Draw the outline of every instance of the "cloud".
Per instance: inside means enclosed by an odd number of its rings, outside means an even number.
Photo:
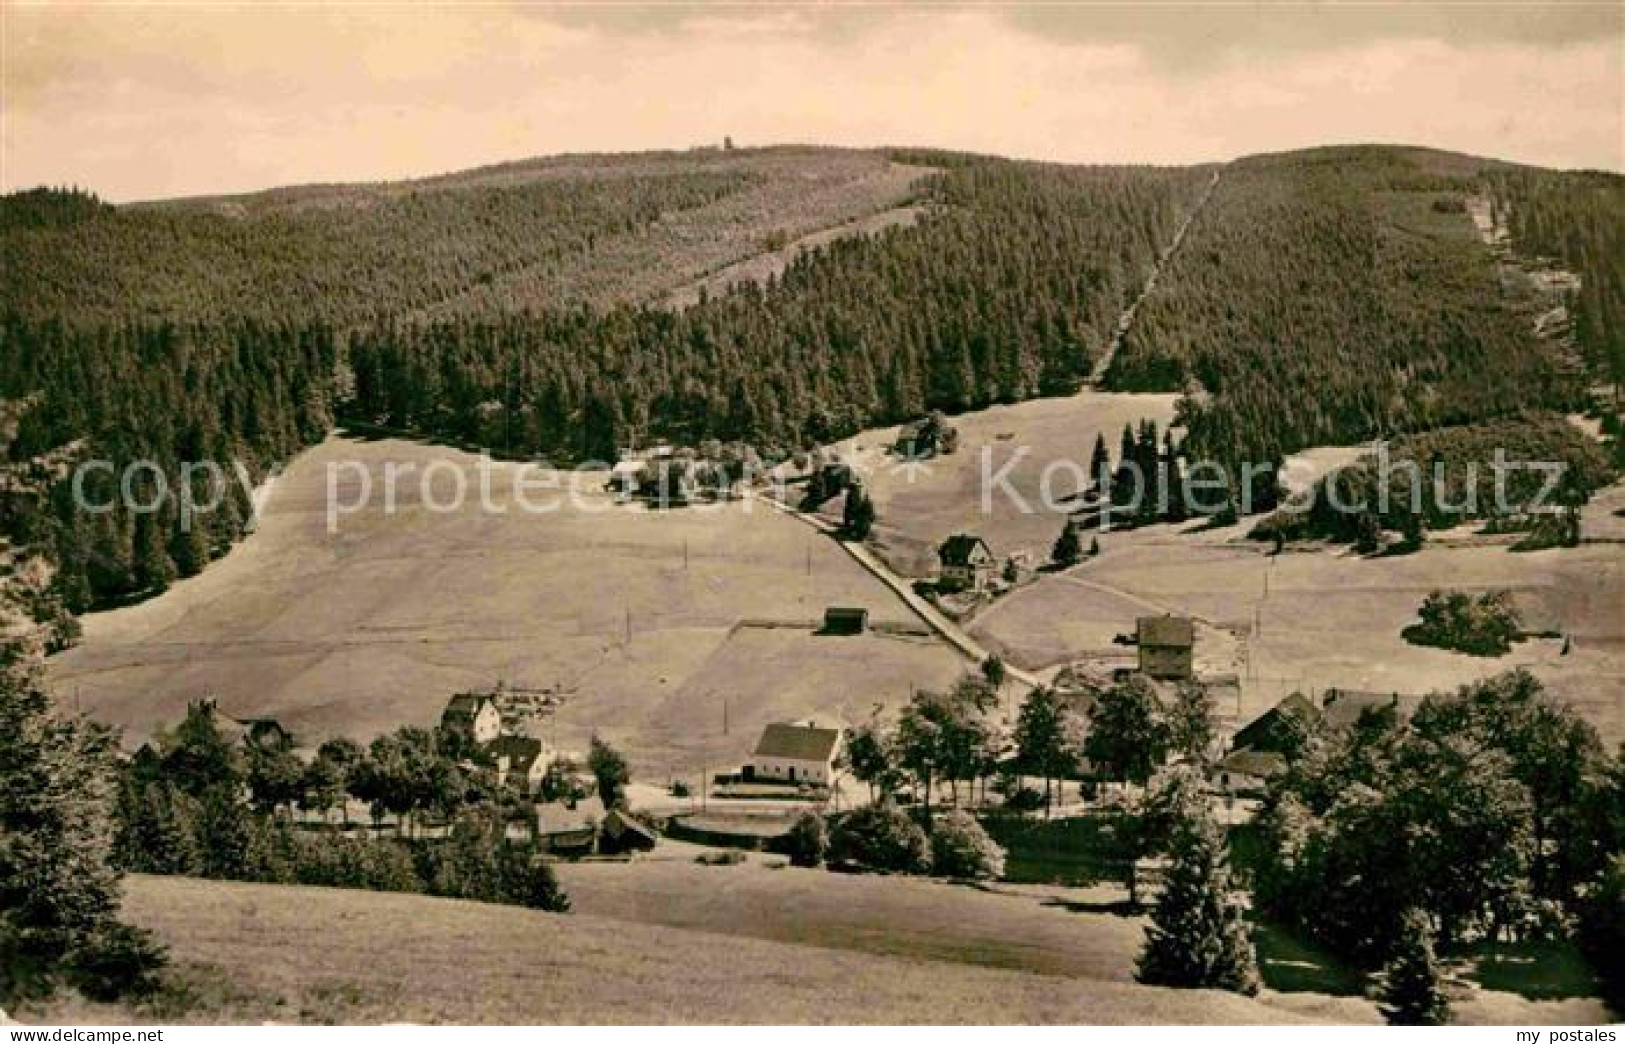
[[[79,183],[116,200],[239,190],[293,182],[410,177],[550,152],[681,147],[732,135],[739,143],[929,144],[1067,161],[1181,163],[1330,142],[1403,141],[1558,166],[1625,167],[1625,80],[1616,18],[1534,18],[1520,38],[1497,10],[1458,32],[1423,28],[1460,23],[1398,16],[1386,33],[1365,7],[1356,20],[1334,15],[1311,40],[1302,8],[1280,25],[1245,8],[1203,8],[1178,25],[1118,9],[577,8],[403,7],[64,8],[6,7],[0,184]]]

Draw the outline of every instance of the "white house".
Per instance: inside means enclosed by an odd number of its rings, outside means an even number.
[[[996,559],[987,544],[981,538],[967,534],[955,534],[943,542],[938,549],[940,583],[947,589],[982,591],[993,577],[996,565]]]
[[[496,739],[502,732],[501,715],[491,695],[483,693],[462,693],[454,696],[448,704],[442,716],[442,727],[449,731],[457,733],[476,744],[483,745]]]
[[[792,723],[776,723],[767,725],[755,749],[751,769],[752,778],[824,786],[828,786],[833,780],[843,737],[842,729],[820,727],[811,721]]]
[[[537,792],[548,769],[554,759],[554,752],[538,739],[521,736],[500,736],[485,748],[485,754],[494,768],[499,779],[532,794]]]

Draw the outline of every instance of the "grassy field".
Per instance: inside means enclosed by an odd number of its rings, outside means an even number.
[[[977,618],[974,634],[1006,649],[1017,663],[1047,664],[1095,650],[1116,619],[1124,630],[1132,613],[1159,609],[1198,616],[1198,659],[1203,668],[1240,674],[1242,703],[1235,714],[1248,720],[1288,693],[1340,687],[1410,693],[1451,688],[1515,666],[1528,667],[1556,696],[1577,706],[1612,743],[1625,739],[1625,627],[1617,608],[1625,602],[1625,566],[1614,544],[1515,554],[1502,547],[1435,547],[1410,556],[1367,559],[1325,549],[1271,556],[1233,531],[1182,535],[1160,528],[1104,536],[1100,558],[1016,592]],[[1559,639],[1531,639],[1501,658],[1483,658],[1409,644],[1399,636],[1428,592],[1440,587],[1473,590],[1511,588],[1528,615],[1573,636],[1567,656]]]
[[[85,618],[85,642],[50,663],[58,693],[137,739],[181,715],[188,701],[213,692],[230,714],[275,717],[310,741],[335,733],[365,738],[400,725],[434,723],[450,693],[503,680],[526,687],[563,686],[570,694],[561,713],[543,729],[564,748],[580,749],[594,729],[626,747],[640,776],[657,778],[747,756],[764,722],[799,716],[857,714],[908,698],[909,685],[940,685],[960,671],[960,659],[941,645],[907,635],[828,639],[812,633],[826,605],[864,605],[877,624],[904,628],[917,623],[897,599],[833,544],[796,521],[750,502],[653,514],[589,491],[580,505],[541,515],[520,513],[505,495],[513,469],[495,466],[490,500],[507,514],[481,511],[471,455],[406,441],[333,439],[300,457],[276,484],[259,530],[222,561],[149,603]],[[470,485],[470,503],[459,513],[438,513],[423,502],[410,475],[400,479],[395,513],[383,509],[385,464],[425,468],[438,461],[456,465]],[[327,527],[325,488],[329,463],[364,463],[374,484],[370,506]],[[339,471],[341,504],[359,503],[359,472]],[[453,469],[442,467],[430,489],[432,503],[449,503]]]
[[[30,1022],[176,1022],[725,1023],[1371,1023],[1379,1017],[1371,1003],[1357,996],[1267,990],[1257,998],[1139,986],[1131,978],[1144,924],[1082,890],[1008,886],[995,893],[929,881],[849,877],[785,868],[756,856],[737,866],[696,866],[687,846],[662,846],[667,858],[563,867],[576,912],[564,915],[414,896],[144,877],[126,882],[126,918],[156,932],[172,951],[168,987],[152,1002],[133,1009],[67,1001],[49,1010],[16,1013]],[[1464,1023],[1588,1024],[1607,1020],[1597,1002],[1581,999],[1532,1001],[1465,983],[1457,990],[1456,1019]],[[1299,966],[1315,958],[1276,944],[1264,957]]]
[[[1625,738],[1625,558],[1620,555],[1618,509],[1625,486],[1605,490],[1585,512],[1586,535],[1614,541],[1561,550],[1513,554],[1503,546],[1447,545],[1440,539],[1416,555],[1365,560],[1337,548],[1296,550],[1271,558],[1268,546],[1245,539],[1246,525],[1207,531],[1195,523],[1097,534],[1102,555],[1066,572],[1047,575],[979,611],[970,624],[971,635],[1021,666],[1040,671],[1078,659],[1116,666],[1132,662],[1132,649],[1114,644],[1114,636],[1132,630],[1134,616],[1167,611],[1197,617],[1199,670],[1242,678],[1240,706],[1220,708],[1226,718],[1248,720],[1293,690],[1323,690],[1332,686],[1413,693],[1457,686],[1513,666],[1528,666],[1559,697],[1581,709],[1612,743]],[[953,532],[977,532],[999,556],[1025,549],[1044,562],[1062,525],[1062,513],[1042,509],[1041,478],[1051,461],[1070,461],[1086,467],[1096,434],[1103,431],[1113,455],[1122,426],[1148,417],[1165,426],[1171,418],[1174,396],[1086,392],[952,417],[960,433],[959,451],[911,473],[885,454],[897,429],[867,431],[838,446],[864,473],[879,512],[875,543],[888,562],[905,575],[929,575],[937,542]],[[1530,620],[1573,637],[1567,656],[1558,640],[1531,640],[1498,660],[1409,645],[1399,637],[1428,591],[1438,588],[1488,589],[1512,588]],[[1358,455],[1356,448],[1324,446],[1288,460],[1289,483],[1300,488]],[[1001,491],[983,512],[981,479],[1019,456],[1008,482],[1035,509],[1029,512]],[[1074,489],[1070,470],[1055,472],[1052,487],[1058,496]]]
[[[905,576],[927,576],[935,570],[937,544],[956,531],[981,535],[999,557],[1027,549],[1041,562],[1046,560],[1063,524],[1061,515],[1043,510],[1043,475],[1054,462],[1069,462],[1075,469],[1057,470],[1050,476],[1053,501],[1078,492],[1078,474],[1087,470],[1096,436],[1102,434],[1114,455],[1123,426],[1151,418],[1163,427],[1172,419],[1175,395],[1102,393],[1089,390],[1070,397],[1042,399],[967,413],[950,419],[959,432],[960,446],[954,454],[929,460],[914,468],[901,467],[886,451],[896,438],[897,428],[869,430],[836,446],[841,455],[863,473],[878,513],[875,544],[890,565]],[[1017,496],[995,493],[986,512],[981,502],[984,474],[1003,475]]]
[[[422,897],[155,878],[131,879],[125,908],[132,921],[154,929],[172,949],[179,984],[149,1010],[79,1005],[18,1014],[29,1021],[116,1022],[427,1022],[500,1024],[629,1023],[1272,1023],[1305,1021],[1315,1016],[1226,994],[1169,991],[1114,981],[1069,979],[908,955],[880,955],[857,948],[812,946],[644,924],[582,912],[566,916]],[[731,874],[741,868],[694,868],[698,874]]]

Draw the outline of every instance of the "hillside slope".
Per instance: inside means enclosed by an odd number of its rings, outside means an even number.
[[[289,187],[243,196],[188,199],[113,208],[54,193],[24,192],[0,200],[0,312],[83,321],[130,317],[162,317],[178,321],[250,316],[264,320],[321,319],[342,324],[400,315],[492,315],[528,308],[642,302],[791,239],[883,211],[912,197],[926,169],[894,163],[878,152],[789,147],[768,149],[550,158],[518,162],[410,182]]]
[[[1465,201],[1485,189],[1484,176],[1504,165],[1423,150],[1352,146],[1252,157],[1231,164],[1183,245],[1139,310],[1106,379],[1117,390],[1197,391],[1187,410],[1194,450],[1224,462],[1267,461],[1308,446],[1359,440],[1577,404],[1582,390],[1564,358],[1533,336],[1534,307],[1502,285],[1492,251],[1476,235]]]
[[[1279,1024],[1304,1021],[1293,1014],[1238,996],[1047,976],[963,964],[787,944],[575,914],[561,915],[413,896],[140,877],[129,881],[125,912],[132,922],[156,930],[205,1002],[201,1010],[154,1014],[93,1008],[61,1013],[77,1021],[238,1021],[429,1022],[502,1024],[629,1023],[1093,1023]]]
[[[126,881],[126,918],[155,932],[172,950],[171,986],[152,1003],[135,1009],[69,1002],[48,1011],[20,1013],[27,1022],[320,1023],[647,1024],[1231,1024],[1374,1023],[1378,1012],[1364,998],[1267,991],[1257,997],[1141,986],[1127,978],[1139,937],[1137,921],[1124,921],[1103,934],[1093,929],[1116,915],[1073,913],[1039,895],[981,895],[947,884],[891,878],[864,878],[833,894],[860,894],[855,935],[813,922],[836,907],[830,889],[779,883],[793,877],[833,885],[822,871],[771,870],[760,864],[703,869],[676,855],[676,861],[571,868],[581,912],[565,915],[418,896],[137,876]],[[1466,1024],[1586,1024],[1607,1021],[1606,1011],[1593,999],[1534,1001],[1471,986],[1455,1002],[1456,1021]],[[999,919],[961,931],[955,913],[967,901],[974,907],[1020,908],[1019,919],[1052,921],[1040,960],[1067,971],[1040,974],[1021,961],[1002,966],[1019,945],[981,947]],[[603,871],[654,884],[686,927],[668,927],[646,897],[593,887],[586,879]],[[743,880],[745,906],[768,912],[774,927],[743,926],[726,901],[740,891],[729,877]],[[805,938],[789,942],[797,917],[807,920]]]

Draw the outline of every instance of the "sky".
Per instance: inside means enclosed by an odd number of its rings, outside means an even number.
[[[243,191],[283,184],[409,178],[535,155],[734,143],[919,144],[1070,162],[1179,164],[1329,143],[1384,142],[1421,144],[1549,166],[1625,170],[1625,3],[1208,3],[1204,4],[1016,3],[989,5],[742,3],[688,4],[465,2],[32,2],[0,1],[0,189],[77,184],[115,201]]]

